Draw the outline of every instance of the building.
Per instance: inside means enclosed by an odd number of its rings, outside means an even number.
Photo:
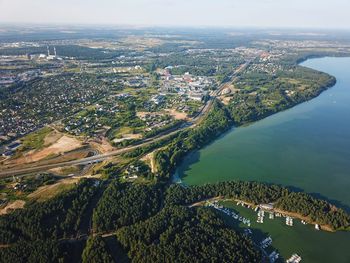
[[[267,204],[261,204],[258,206],[262,209],[267,210],[273,210],[273,204],[271,203]]]
[[[54,55],[51,55],[50,52],[49,46],[47,46],[47,53],[48,53],[46,58],[48,59],[46,60],[61,60],[61,58],[57,56],[56,46],[55,48],[54,46]]]
[[[196,101],[202,101],[204,97],[203,93],[197,93],[191,92],[190,94],[189,92],[188,98]]]
[[[151,98],[151,101],[157,105],[162,104],[160,103],[164,102],[165,98],[165,96],[161,94],[157,95],[156,95]]]

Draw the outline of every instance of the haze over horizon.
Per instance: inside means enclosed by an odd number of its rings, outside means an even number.
[[[63,0],[54,2],[47,0],[0,0],[0,8],[1,12],[0,23],[74,24],[107,24],[153,26],[203,26],[226,27],[281,27],[350,29],[350,17],[348,13],[350,3],[346,0],[293,0],[249,0],[243,1],[221,0],[217,1],[207,0],[179,0],[175,1],[165,0],[133,0],[123,1],[101,0]]]

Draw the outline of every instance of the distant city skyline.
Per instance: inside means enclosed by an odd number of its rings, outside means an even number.
[[[131,0],[120,1],[106,0],[62,0],[58,1],[44,0],[0,0],[0,23],[73,24],[102,24],[125,25],[154,26],[183,26],[248,27],[287,27],[310,28],[328,28],[350,29],[350,17],[347,12],[350,8],[350,1],[346,0],[248,0]]]

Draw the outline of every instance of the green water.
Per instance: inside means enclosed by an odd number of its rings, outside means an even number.
[[[337,85],[310,101],[245,127],[235,128],[202,150],[188,156],[176,172],[186,184],[199,184],[236,179],[241,180],[251,180],[275,183],[294,187],[330,200],[336,204],[350,211],[350,58],[323,58],[306,61],[303,65],[331,74],[337,78]],[[350,262],[350,233],[331,233],[319,232],[301,225],[291,228],[280,228],[276,222],[260,226],[262,230],[270,233],[274,240],[274,244],[282,253],[283,257],[289,257],[291,253],[299,251],[303,258],[303,262]]]
[[[275,248],[281,254],[285,262],[292,254],[296,253],[302,257],[302,262],[330,262],[334,263],[343,262],[350,262],[349,242],[350,240],[349,233],[344,232],[332,233],[321,231],[316,231],[312,225],[304,225],[298,220],[293,220],[293,227],[285,225],[285,218],[281,218],[269,219],[268,213],[265,216],[263,224],[256,223],[257,213],[252,210],[238,206],[230,202],[226,202],[224,206],[231,208],[242,216],[251,220],[252,223],[250,229],[253,229],[253,237],[258,243],[268,236],[272,236],[274,249],[269,248],[268,253],[271,253]],[[238,221],[230,219],[236,223]],[[240,226],[245,227],[242,223]]]

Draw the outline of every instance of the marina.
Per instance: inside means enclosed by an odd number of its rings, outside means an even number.
[[[275,212],[273,204],[260,204],[256,206],[248,204],[243,201],[236,201],[236,206],[240,206],[251,210],[257,213],[257,218],[256,222],[263,225],[266,214],[268,214],[269,220],[273,220],[276,218],[285,218],[285,225],[290,226],[294,226],[294,218],[288,215],[287,213]],[[227,208],[219,203],[225,200],[218,201],[220,200],[216,200],[214,201],[206,201],[205,206],[211,207],[222,212],[227,215],[241,222],[246,225],[250,226],[251,224],[250,219],[245,218]],[[320,224],[315,224],[313,229],[321,230]],[[300,220],[300,224],[307,225],[307,222],[304,220]],[[229,199],[225,201],[230,201]]]
[[[217,201],[213,202],[207,202],[206,206],[211,207],[219,211],[220,211],[229,216],[240,222],[241,222],[249,227],[250,227],[251,223],[249,219],[243,217],[229,209],[224,207],[221,205],[219,205]]]
[[[306,61],[301,65],[332,74],[338,79],[336,85],[316,98],[312,100],[252,124],[243,127],[235,128],[207,147],[190,155],[176,171],[186,185],[196,185],[231,180],[257,181],[292,186],[303,191],[334,201],[349,211],[350,207],[349,176],[350,164],[348,160],[350,153],[350,143],[348,135],[350,134],[350,76],[348,72],[350,65],[350,58],[320,58]],[[303,218],[301,220],[293,219],[293,226],[287,226],[285,217],[275,210],[273,220],[268,217],[263,218],[263,223],[256,223],[258,208],[246,209],[239,206],[233,206],[242,216],[251,219],[251,230],[257,229],[273,237],[273,245],[285,260],[289,259],[296,251],[302,258],[303,262],[331,262],[348,263],[350,258],[350,252],[348,248],[350,241],[350,233],[343,231],[334,233],[318,230],[314,223]]]

